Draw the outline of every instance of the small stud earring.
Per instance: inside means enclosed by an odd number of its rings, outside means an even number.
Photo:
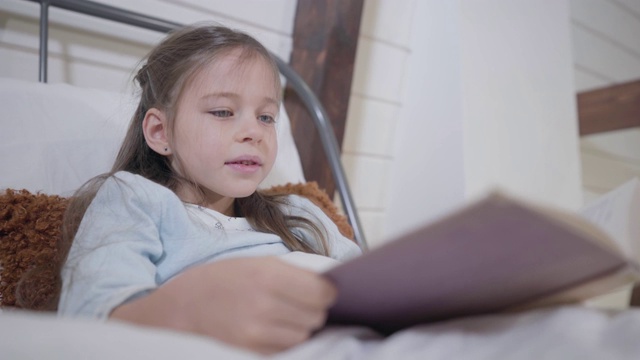
[[[169,149],[166,147],[164,149],[165,152],[168,152]]]

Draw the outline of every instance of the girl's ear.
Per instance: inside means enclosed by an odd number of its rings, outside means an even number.
[[[169,155],[173,152],[169,146],[168,127],[167,119],[165,113],[156,108],[151,108],[146,113],[142,125],[146,142],[151,149],[161,155]]]

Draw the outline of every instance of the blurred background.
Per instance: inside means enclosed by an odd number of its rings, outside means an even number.
[[[338,21],[359,24],[348,104],[342,144],[342,157],[367,239],[375,247],[397,234],[430,220],[495,187],[574,211],[603,193],[640,174],[640,118],[616,110],[615,99],[640,102],[640,2],[636,0],[343,0],[362,10]],[[136,29],[52,8],[49,47],[49,81],[116,91],[131,91],[131,75],[141,57],[164,35]],[[315,0],[97,0],[104,3],[183,23],[211,20],[250,32],[281,58],[289,59],[295,46],[295,24],[299,6]],[[38,5],[24,0],[3,0],[0,4],[0,76],[38,81]],[[581,136],[581,106],[598,106],[593,97],[608,96],[612,99],[604,109],[605,125]],[[336,2],[327,0],[322,6],[337,7]]]

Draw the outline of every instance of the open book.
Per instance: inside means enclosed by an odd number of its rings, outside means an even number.
[[[608,204],[585,212],[593,219],[599,219],[599,226],[579,215],[531,204],[496,192],[437,221],[419,228],[357,258],[333,268],[324,274],[338,286],[338,299],[329,312],[329,323],[368,325],[386,334],[412,325],[464,316],[489,313],[580,301],[614,290],[628,284],[640,281],[640,239],[638,234],[640,198],[639,182],[635,180],[609,196]]]

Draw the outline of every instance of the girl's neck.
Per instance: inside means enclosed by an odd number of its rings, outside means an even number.
[[[213,196],[205,190],[204,194],[196,194],[191,191],[177,191],[178,197],[184,202],[193,204],[211,209],[230,217],[234,217],[237,215],[235,209],[235,198],[219,196],[220,195]]]
[[[236,213],[234,203],[233,203],[225,208],[224,209],[220,207],[218,203],[214,204],[201,203],[193,202],[187,202],[185,203],[190,203],[196,205],[213,210],[229,217],[235,217],[239,216]]]
[[[234,203],[235,205],[235,199],[229,198],[227,198],[231,200],[230,204],[223,207],[225,208],[223,209],[219,206],[220,204],[219,202],[211,205],[203,205],[206,207],[217,211],[227,216],[232,217],[236,217],[237,215],[236,213]]]

